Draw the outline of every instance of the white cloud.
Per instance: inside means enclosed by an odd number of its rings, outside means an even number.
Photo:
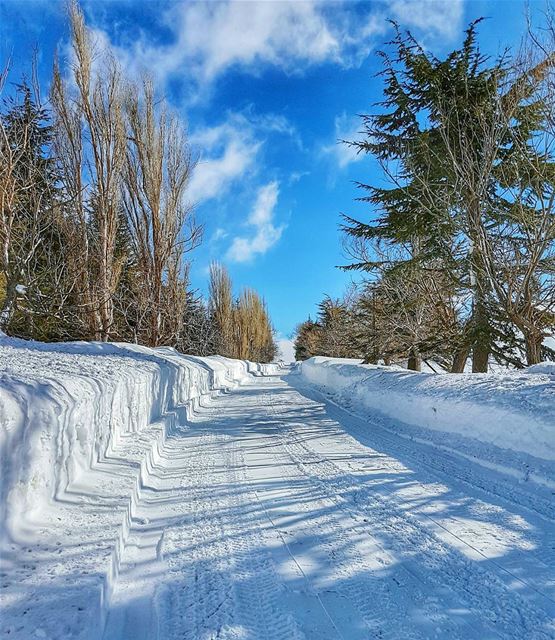
[[[211,237],[209,242],[212,244],[219,242],[221,240],[225,239],[229,234],[226,230],[220,227],[218,227],[214,232]]]
[[[188,196],[190,200],[197,203],[225,195],[234,184],[256,171],[259,153],[266,139],[269,134],[278,134],[290,137],[298,147],[303,147],[296,128],[283,116],[271,113],[260,115],[250,108],[241,113],[229,113],[225,122],[215,126],[200,128],[192,132],[190,141],[194,149],[200,154],[198,163],[193,174],[189,188]]]
[[[299,72],[315,64],[330,62],[343,66],[358,64],[367,56],[376,43],[376,36],[384,35],[388,28],[387,17],[394,17],[404,24],[437,31],[442,23],[437,14],[446,13],[450,21],[457,13],[444,1],[440,9],[430,0],[424,0],[412,3],[408,0],[397,0],[369,5],[366,15],[352,11],[349,2],[328,3],[322,0],[286,1],[280,2],[261,0],[250,2],[227,0],[220,2],[189,2],[175,3],[161,15],[160,20],[173,36],[169,43],[154,43],[146,31],[133,35],[133,39],[120,31],[117,55],[131,75],[145,69],[163,83],[171,77],[186,71],[189,78],[194,77],[198,88],[207,89],[214,79],[229,69],[234,67],[258,74],[262,65],[273,65],[289,73]],[[457,5],[463,0],[451,0]]]
[[[303,148],[302,140],[298,131],[292,123],[283,115],[272,113],[258,114],[253,110],[252,106],[243,114],[245,118],[251,125],[254,128],[262,134],[274,133],[289,137],[296,145],[299,149]]]
[[[308,175],[310,175],[310,171],[295,171],[290,174],[288,181],[288,184],[291,185],[298,183],[302,178]]]
[[[183,3],[179,11],[183,34],[187,34],[180,43],[192,63],[192,71],[201,79],[209,81],[233,65],[250,66],[260,63],[277,64],[291,70],[298,59],[310,63],[339,58],[340,43],[329,27],[320,11],[317,2],[311,0],[303,2],[253,2]]]
[[[141,71],[147,71],[163,86],[170,78],[184,75],[197,86],[188,98],[193,101],[202,91],[208,91],[213,80],[231,68],[239,68],[258,75],[263,65],[272,65],[290,73],[301,72],[312,65],[329,62],[346,67],[361,63],[388,29],[387,18],[394,18],[404,27],[415,28],[421,38],[441,36],[444,41],[458,34],[462,23],[464,0],[386,0],[362,5],[365,11],[353,11],[351,2],[327,2],[323,0],[281,1],[258,0],[253,2],[225,0],[218,2],[176,2],[159,15],[159,23],[171,34],[167,42],[155,41],[146,29],[129,31],[117,24],[117,42],[111,44],[128,77],[138,76]],[[106,38],[101,36],[100,29],[108,27],[109,11],[96,12],[97,3],[90,2],[88,13],[94,21],[93,26],[103,45]]]
[[[351,117],[344,112],[335,118],[334,125],[334,142],[322,147],[322,152],[333,157],[339,167],[344,168],[350,164],[363,158],[364,154],[358,153],[356,148],[346,144],[343,140],[350,141],[356,141],[361,139],[362,124],[359,116]]]
[[[143,30],[137,38],[136,31],[132,40],[121,30],[115,47],[118,57],[130,75],[137,76],[142,71],[147,71],[163,84],[171,77],[186,71],[188,76],[196,81],[197,88],[206,90],[214,79],[231,67],[239,67],[257,72],[261,64],[271,64],[293,72],[312,64],[330,60],[341,62],[341,34],[334,33],[321,11],[321,2],[310,0],[299,2],[278,2],[268,1],[244,2],[226,0],[221,2],[182,2],[174,4],[162,14],[160,20],[172,35],[171,42],[162,44],[153,42],[147,31]]]
[[[252,166],[262,143],[255,140],[250,130],[241,131],[229,124],[216,127],[200,130],[191,139],[192,144],[202,149],[202,154],[195,169],[189,186],[188,195],[189,199],[196,203],[224,195],[235,181],[243,177]]]
[[[421,0],[392,0],[389,5],[391,17],[399,21],[402,26],[409,28],[416,28],[428,35],[435,36],[441,36],[447,39],[453,38],[459,33],[463,17],[464,0]]]
[[[279,195],[279,185],[277,181],[272,181],[259,189],[254,206],[247,220],[247,225],[253,227],[253,233],[250,237],[236,236],[226,254],[227,259],[233,262],[250,262],[254,257],[265,253],[278,242],[285,228],[285,224],[277,227],[274,224],[274,211]]]
[[[322,0],[285,1],[259,0],[248,2],[235,0],[175,2],[158,14],[158,22],[170,36],[162,43],[147,30],[126,29],[124,24],[109,22],[109,11],[97,11],[98,3],[84,1],[96,29],[117,30],[117,40],[112,46],[128,77],[137,77],[145,70],[162,86],[178,76],[193,84],[186,96],[190,104],[209,93],[214,80],[232,67],[258,75],[265,65],[272,65],[288,73],[304,72],[310,66],[326,62],[348,67],[360,64],[389,30],[387,19],[396,19],[401,26],[415,29],[418,38],[439,37],[446,41],[460,33],[463,16],[464,0],[385,0],[359,5],[363,9],[356,11],[348,0],[333,2]]]

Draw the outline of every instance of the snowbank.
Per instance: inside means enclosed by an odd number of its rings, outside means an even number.
[[[521,467],[528,469],[547,468],[552,470],[555,459],[555,381],[551,375],[555,370],[549,365],[539,365],[525,373],[440,375],[412,372],[396,368],[362,364],[358,361],[314,357],[301,364],[301,377],[331,395],[339,404],[353,409],[358,413],[370,410],[379,412],[387,417],[424,431],[424,435],[438,442],[439,434],[453,434],[466,440],[473,439],[475,447],[465,447],[476,457],[488,458],[490,454],[480,444],[512,452],[504,460],[519,458]],[[422,435],[414,430],[407,436]]]
[[[81,537],[91,530],[90,546],[98,545],[98,525],[102,527],[106,561],[105,571],[83,597],[85,601],[97,601],[97,615],[101,625],[111,585],[119,570],[119,553],[134,517],[134,506],[142,489],[150,484],[166,438],[176,426],[193,419],[197,405],[210,401],[210,396],[252,379],[253,363],[219,357],[203,358],[183,355],[170,348],[150,349],[136,345],[113,343],[69,343],[47,344],[23,341],[0,336],[0,541],[4,558],[19,545],[49,544],[46,531],[57,530],[57,544],[69,549],[74,529],[79,527]],[[31,582],[39,579],[40,562],[36,559],[25,579]],[[101,521],[91,522],[86,509],[93,506],[100,509]],[[84,542],[77,571],[81,572],[88,559]],[[70,574],[72,561],[66,559],[58,571]],[[272,367],[255,366],[257,375],[274,372]],[[88,623],[75,619],[76,629]]]
[[[170,348],[153,349],[124,343],[67,343],[45,344],[0,337],[0,453],[1,471],[0,494],[1,522],[10,531],[48,504],[49,500],[59,498],[99,461],[109,456],[120,442],[131,434],[140,434],[152,423],[171,416],[167,426],[172,427],[175,412],[194,408],[201,398],[212,392],[232,387],[249,379],[253,373],[260,375],[276,373],[276,365],[263,365],[216,356],[203,358],[183,355]]]
[[[534,365],[533,365],[524,370],[525,373],[530,374],[542,374],[555,375],[555,362],[551,361],[547,361]]]

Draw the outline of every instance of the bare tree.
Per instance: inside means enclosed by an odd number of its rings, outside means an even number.
[[[214,328],[214,346],[217,353],[225,356],[263,362],[269,362],[276,356],[277,348],[274,339],[274,334],[265,302],[254,290],[246,288],[234,302],[231,279],[225,267],[217,263],[212,263],[210,270],[209,305],[209,312]]]
[[[232,285],[231,280],[227,271],[222,265],[214,262],[210,267],[209,300],[209,309],[215,328],[215,349],[218,354],[225,356],[234,357],[234,315]]]
[[[140,298],[137,302],[148,325],[138,330],[146,335],[146,344],[156,346],[162,342],[176,338],[182,321],[185,301],[185,275],[184,254],[199,244],[202,228],[196,224],[190,207],[185,201],[185,193],[194,166],[185,134],[176,118],[169,114],[165,106],[156,107],[153,85],[149,80],[144,80],[142,95],[135,86],[129,90],[126,105],[129,138],[126,159],[123,201],[136,257],[136,271],[140,279]]]
[[[107,341],[113,329],[114,297],[121,273],[122,261],[115,251],[121,208],[122,179],[126,153],[126,134],[123,107],[123,83],[117,63],[108,52],[99,52],[90,31],[85,24],[83,15],[76,2],[72,2],[69,7],[72,42],[72,86],[64,80],[56,63],[54,67],[51,99],[55,111],[56,147],[65,184],[71,203],[72,216],[65,221],[68,238],[74,249],[71,264],[76,279],[80,313],[93,338]]]
[[[265,304],[256,291],[247,288],[243,290],[236,303],[233,314],[234,318],[233,328],[234,332],[234,356],[238,358],[261,362],[266,362],[272,360],[276,353],[276,349],[273,337],[273,332]]]

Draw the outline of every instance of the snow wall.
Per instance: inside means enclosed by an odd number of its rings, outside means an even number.
[[[165,439],[177,425],[186,424],[201,403],[208,402],[210,396],[251,380],[253,376],[270,375],[279,371],[279,365],[264,365],[217,356],[205,357],[185,356],[170,348],[151,349],[130,344],[81,342],[48,344],[19,340],[0,336],[0,542],[3,546],[15,541],[21,544],[34,539],[43,523],[54,520],[58,510],[75,505],[77,518],[80,504],[100,503],[106,498],[97,494],[96,483],[101,474],[113,476],[113,500],[115,514],[105,533],[114,540],[112,556],[98,597],[100,618],[110,595],[110,586],[118,571],[119,551],[132,522],[137,499],[159,457]]]
[[[555,487],[555,370],[549,363],[531,367],[524,372],[511,372],[504,374],[449,374],[443,375],[414,372],[394,367],[363,365],[357,360],[314,357],[301,363],[300,371],[302,378],[328,395],[338,404],[359,414],[371,411],[391,419],[388,426],[408,437],[420,437],[469,452],[471,457],[485,461],[491,466],[499,466],[502,471],[517,472],[541,483]]]
[[[112,455],[122,439],[141,434],[153,423],[163,422],[167,430],[194,409],[204,396],[231,388],[248,380],[254,375],[269,375],[278,371],[278,365],[267,365],[217,356],[207,357],[186,356],[168,347],[154,349],[123,343],[89,343],[83,342],[46,344],[0,337],[0,523],[9,530],[17,527],[36,510],[44,509],[51,499],[61,498],[78,479],[100,461]]]

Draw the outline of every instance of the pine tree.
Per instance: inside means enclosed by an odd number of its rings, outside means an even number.
[[[33,90],[25,80],[16,87],[15,94],[3,103],[5,111],[0,117],[1,139],[0,143],[2,210],[0,233],[2,244],[2,268],[1,305],[2,329],[14,335],[45,340],[59,339],[65,336],[63,307],[67,300],[69,286],[65,277],[65,249],[59,223],[63,207],[63,196],[56,164],[51,147],[53,133],[48,111],[41,103],[38,88]]]
[[[217,351],[215,344],[215,328],[212,322],[208,308],[201,296],[192,291],[187,291],[187,297],[183,320],[183,328],[178,346],[178,350],[187,354],[202,356],[216,355]]]
[[[531,100],[531,80],[537,82],[546,68],[545,61],[515,79],[506,56],[490,62],[481,54],[476,40],[478,20],[467,29],[463,46],[441,60],[421,48],[411,35],[398,30],[394,40],[395,60],[384,53],[385,100],[380,104],[385,112],[363,117],[366,139],[352,144],[361,151],[371,153],[382,162],[392,185],[386,189],[360,184],[369,194],[361,199],[377,207],[382,214],[375,223],[367,224],[347,217],[344,229],[349,236],[376,244],[393,243],[406,249],[397,262],[416,263],[429,270],[431,261],[449,280],[453,295],[460,298],[467,294],[472,306],[463,316],[462,331],[455,341],[454,368],[460,367],[472,347],[473,371],[486,371],[494,342],[500,338],[499,327],[493,324],[500,293],[495,290],[494,261],[491,250],[508,219],[515,202],[505,202],[500,176],[509,174],[502,168],[512,166],[514,175],[521,176],[523,164],[533,165],[539,156],[537,148],[530,150],[528,143],[539,125],[537,101]],[[349,267],[371,271],[384,266],[379,257],[374,261],[364,260]],[[527,146],[533,157],[524,158]]]
[[[296,329],[296,336],[294,344],[295,354],[296,361],[302,361],[317,355],[323,355],[320,345],[321,343],[321,325],[308,318],[305,322],[301,323]]]
[[[333,299],[327,295],[318,306],[318,323],[321,329],[320,334],[321,338],[319,347],[322,353],[327,356],[343,358],[355,357],[353,350],[351,311],[346,303],[338,299]]]

